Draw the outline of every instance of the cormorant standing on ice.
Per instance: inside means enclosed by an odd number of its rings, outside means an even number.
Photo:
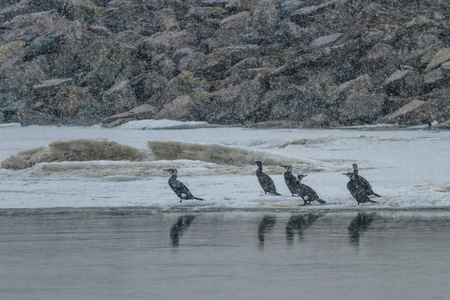
[[[307,185],[301,183],[302,179],[308,175],[304,175],[300,174],[297,181],[298,187],[298,193],[303,200],[305,205],[309,203],[309,204],[313,201],[317,201],[321,204],[325,204],[327,202],[321,199],[320,199],[316,192],[310,187]]]
[[[276,190],[276,188],[273,181],[266,173],[262,172],[262,165],[261,161],[255,161],[257,162],[253,162],[258,166],[257,172],[256,170],[256,175],[261,186],[266,194],[269,193],[276,195],[281,196]]]
[[[203,201],[204,199],[196,197],[194,197],[188,188],[181,182],[177,180],[177,170],[175,169],[164,169],[164,171],[167,171],[172,175],[168,181],[169,186],[170,186],[180,199],[180,203],[183,200],[188,200],[192,199],[199,200]]]
[[[343,175],[345,175],[351,180],[347,183],[347,187],[353,197],[355,198],[359,205],[360,203],[364,203],[368,202],[377,203],[377,202],[370,199],[366,191],[362,185],[361,187],[360,181],[356,178],[354,173],[343,173]]]
[[[293,196],[298,193],[298,186],[297,179],[292,173],[292,166],[290,165],[282,165],[281,167],[285,168],[286,169],[286,173],[285,171],[284,176],[285,182],[292,195]]]
[[[353,173],[355,176],[355,177],[359,182],[360,186],[362,186],[365,190],[368,196],[369,195],[373,195],[377,197],[381,197],[380,195],[374,192],[371,186],[367,180],[363,177],[358,175],[358,167],[356,163],[352,165],[354,170]]]

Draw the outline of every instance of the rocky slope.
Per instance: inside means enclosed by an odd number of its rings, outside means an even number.
[[[207,121],[211,123],[269,126],[309,126],[313,127],[381,123],[417,124],[449,121],[450,114],[450,2],[430,0],[389,1],[385,0],[324,1],[268,0],[8,0],[0,2],[0,122],[20,121],[23,125],[36,124],[91,124],[103,121],[106,126],[113,126],[134,119],[146,118]]]

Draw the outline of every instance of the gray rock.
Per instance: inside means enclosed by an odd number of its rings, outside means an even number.
[[[152,104],[159,108],[159,107],[165,103],[169,103],[176,98],[184,95],[188,95],[195,89],[199,88],[201,84],[201,80],[195,76],[192,72],[186,70],[182,70],[178,75],[167,82],[167,86],[162,92],[159,98],[162,101],[158,103],[158,99],[154,99],[154,95],[151,100],[155,100],[150,102]]]
[[[362,71],[370,75],[373,81],[377,85],[382,84],[392,73],[396,71],[395,63],[397,60],[397,56],[393,47],[384,43],[378,43],[370,49],[366,55],[360,61]]]
[[[251,19],[250,14],[247,10],[243,12],[239,13],[223,19],[220,24],[220,28],[213,34],[209,43],[209,49],[212,50],[216,48],[227,47],[240,44],[243,40],[245,35],[255,33],[255,30],[248,26]]]
[[[335,34],[329,35],[320,37],[313,40],[309,45],[309,47],[313,48],[317,48],[327,46],[332,44],[340,38],[343,34],[344,33],[337,33]]]
[[[26,47],[25,51],[24,60],[28,60],[39,55],[47,54],[51,53],[56,52],[60,49],[61,45],[61,39],[59,35],[53,34],[45,36],[36,38]]]
[[[370,124],[376,121],[382,114],[384,110],[385,96],[381,94],[363,94],[361,95],[357,95],[346,100],[343,106],[339,116],[339,122],[348,125],[356,124],[357,123]]]
[[[267,36],[275,31],[278,23],[278,12],[272,0],[259,0],[256,4],[252,9],[252,14],[251,25],[260,35]]]
[[[238,0],[197,0],[198,5],[202,7],[220,7],[224,8],[227,4],[237,1]]]
[[[211,79],[223,79],[226,70],[240,61],[247,58],[257,56],[262,50],[261,46],[253,45],[239,45],[241,46],[236,46],[220,48],[215,49],[205,57],[205,63],[203,67],[203,74],[204,74]]]
[[[95,19],[99,16],[99,10],[97,6],[93,2],[89,0],[68,0],[64,6],[63,6],[61,10],[61,14],[71,20],[76,20],[85,21],[89,23],[93,23]]]
[[[427,66],[425,70],[425,72],[431,71],[432,70],[438,67],[442,64],[450,60],[450,48],[442,48],[444,49],[440,49],[434,56],[432,60]]]
[[[319,5],[303,7],[297,10],[290,14],[291,20],[295,22],[297,24],[303,24],[311,22],[313,20],[312,17],[326,9],[334,7],[339,1],[335,0],[334,0]]]
[[[18,111],[19,121],[19,122],[22,126],[39,125],[57,125],[62,124],[62,119],[52,115],[36,111],[29,109],[23,109]]]
[[[206,60],[206,56],[204,53],[200,52],[192,52],[183,57],[179,60],[177,68],[179,71],[186,70],[193,72],[195,74],[199,74],[201,70],[202,70]]]
[[[432,93],[432,98],[427,101],[428,110],[429,116],[430,114],[431,121],[435,120],[439,122],[443,122],[445,120],[450,120],[450,89],[448,86],[447,88],[435,89]]]
[[[287,46],[294,44],[299,42],[305,44],[309,44],[313,40],[313,36],[317,34],[311,29],[302,27],[288,20],[285,20],[279,24],[279,29],[274,35],[274,40]]]
[[[139,50],[142,56],[151,57],[153,53],[159,54],[164,53],[172,53],[178,49],[192,46],[193,48],[196,44],[196,37],[189,31],[184,30],[182,31],[173,32],[169,31],[159,32],[151,36],[144,39],[139,46]]]
[[[416,95],[422,91],[423,85],[423,77],[417,72],[409,70],[397,70],[388,78],[384,82],[383,86],[385,91],[387,95],[397,95],[401,96],[412,95]]]
[[[372,94],[374,87],[371,78],[367,75],[361,75],[354,79],[344,83],[334,90],[330,96],[326,101],[328,105],[338,105],[338,106],[346,100],[360,95]]]
[[[299,9],[305,6],[305,1],[291,0],[285,0],[287,1],[283,1],[280,6],[280,17],[283,18],[287,17],[288,16]]]
[[[396,123],[406,125],[412,125],[421,123],[420,117],[422,117],[423,111],[425,107],[427,102],[418,100],[413,100],[393,113],[386,116],[381,120],[388,123]]]
[[[126,112],[121,113],[114,115],[102,120],[102,126],[107,127],[114,127],[125,123],[131,120],[152,119],[157,112],[157,108],[151,105],[147,104],[142,104]]]
[[[188,120],[196,120],[193,116],[196,110],[196,106],[192,98],[188,95],[184,95],[176,98],[170,102],[165,104],[163,108],[157,113],[155,114],[154,119],[166,119],[187,121]]]
[[[98,121],[100,117],[97,117],[99,105],[88,91],[87,89],[81,87],[70,85],[68,85],[61,88],[55,96],[49,99],[49,105],[53,110],[57,112],[58,116],[65,118],[70,118],[74,120],[85,120],[85,121],[75,123],[82,125],[92,124]]]
[[[11,59],[17,58],[22,60],[25,54],[25,42],[23,41],[16,41],[3,45],[0,46],[0,64],[2,64]]]
[[[104,58],[97,62],[93,68],[81,81],[81,86],[86,86],[93,95],[97,95],[103,91],[112,87],[120,74],[124,69],[134,66],[133,61],[135,57],[136,48],[122,43],[116,43],[108,52],[104,57]]]
[[[303,126],[306,127],[310,127],[317,128],[324,127],[329,125],[329,119],[327,115],[323,113],[321,113],[314,116],[310,119],[303,123]]]
[[[227,14],[227,10],[223,8],[219,7],[201,7],[191,6],[185,16],[186,20],[190,21],[190,24],[194,23],[202,23],[208,21],[206,20],[212,19],[219,18]]]
[[[72,78],[54,78],[56,79],[52,79],[46,80],[38,84],[33,86],[34,93],[37,97],[45,99],[48,99],[55,96],[61,88],[62,88],[72,83]]]
[[[438,129],[450,129],[450,119],[448,120],[447,120],[443,122],[439,123],[435,126],[434,127]]]
[[[424,75],[424,92],[428,92],[435,88],[443,86],[446,83],[448,83],[448,81],[445,77],[441,68],[438,68]]]
[[[450,77],[450,62],[445,62],[447,63],[442,64],[440,68],[441,68],[442,72],[445,77],[445,78],[449,79]]]
[[[130,80],[124,80],[117,83],[102,95],[102,110],[106,115],[110,115],[115,114],[126,111],[132,108],[137,106],[136,98],[130,85]]]
[[[229,125],[239,123],[252,122],[257,121],[257,115],[255,115],[256,108],[259,101],[260,94],[258,94],[259,84],[257,81],[247,81],[237,86],[232,86],[215,92],[211,94],[211,99],[206,114],[205,119],[212,123],[223,124],[227,124]]]

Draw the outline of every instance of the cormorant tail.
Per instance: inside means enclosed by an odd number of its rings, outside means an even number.
[[[204,199],[196,197],[193,197],[193,199],[200,200],[200,201],[204,201]]]
[[[320,204],[324,204],[327,202],[321,199],[317,199],[317,200]]]
[[[381,195],[374,193],[372,194],[377,197],[383,197]]]
[[[277,192],[273,192],[274,195],[280,196],[282,195]]]
[[[379,203],[373,200],[368,200],[373,203]]]

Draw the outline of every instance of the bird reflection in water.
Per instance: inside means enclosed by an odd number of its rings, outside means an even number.
[[[313,224],[320,216],[320,214],[315,214],[309,213],[311,214],[299,215],[295,215],[291,216],[287,224],[286,225],[286,238],[288,242],[292,242],[294,238],[294,234],[298,234],[299,238],[302,238],[303,234],[303,231],[313,225]]]
[[[350,235],[350,242],[355,246],[359,246],[359,244],[360,234],[368,229],[368,228],[372,222],[376,215],[375,211],[372,213],[358,213],[358,215],[353,219],[348,227],[348,231]]]
[[[189,215],[185,216],[180,216],[175,224],[171,227],[170,232],[170,236],[172,243],[173,247],[178,247],[179,245],[179,239],[187,228],[189,227],[195,218],[196,217],[192,215]]]
[[[276,217],[274,216],[268,215],[264,215],[264,216],[260,223],[258,227],[258,238],[260,245],[260,246],[264,246],[265,236],[265,234],[271,232],[276,222]]]

